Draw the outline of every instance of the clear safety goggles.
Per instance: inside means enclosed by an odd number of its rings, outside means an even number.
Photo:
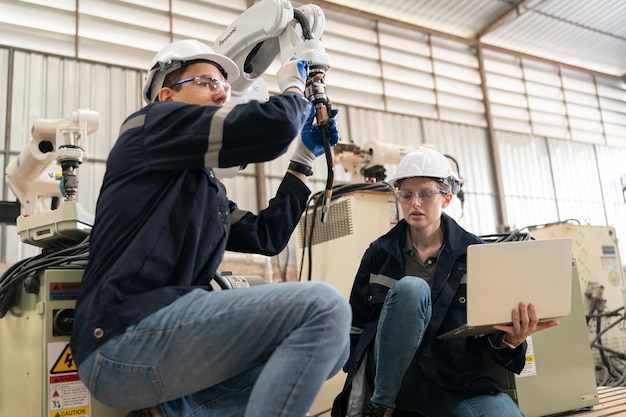
[[[437,188],[438,189],[426,188],[428,189],[423,189],[417,192],[411,191],[413,190],[403,189],[397,190],[396,194],[398,199],[402,203],[410,203],[417,196],[418,203],[427,202],[434,200],[435,196],[439,194],[445,195],[449,193],[444,190]]]
[[[173,88],[180,85],[191,82],[195,84],[204,88],[208,89],[212,95],[216,95],[222,93],[220,92],[225,92],[229,99],[230,96],[231,88],[229,83],[220,80],[212,76],[206,75],[202,75],[181,80],[169,86],[169,88]]]

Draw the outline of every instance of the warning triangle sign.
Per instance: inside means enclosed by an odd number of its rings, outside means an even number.
[[[77,368],[75,363],[73,357],[69,344],[67,344],[57,359],[50,372],[51,375],[70,372],[77,372]]]

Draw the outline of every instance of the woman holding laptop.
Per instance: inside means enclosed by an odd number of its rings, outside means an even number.
[[[333,407],[333,417],[359,416],[390,417],[396,409],[418,413],[425,417],[475,417],[482,416],[519,417],[524,415],[483,364],[483,356],[486,352],[496,364],[518,374],[525,366],[526,338],[533,332],[557,325],[556,321],[538,323],[536,307],[522,303],[512,313],[512,326],[495,326],[496,332],[478,337],[464,337],[441,340],[436,337],[466,322],[466,254],[468,245],[484,243],[479,237],[466,231],[449,216],[443,212],[460,188],[459,180],[445,156],[431,148],[418,147],[403,158],[390,182],[394,185],[404,218],[386,234],[372,243],[363,256],[350,296],[353,317],[351,333],[351,355],[344,369],[348,373],[343,392],[336,398]]]

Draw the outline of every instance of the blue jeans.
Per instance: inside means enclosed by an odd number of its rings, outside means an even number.
[[[406,275],[390,289],[386,296],[379,320],[374,348],[374,358],[376,365],[375,386],[371,401],[391,412],[396,408],[396,397],[401,387],[404,376],[422,340],[423,335],[432,315],[430,287],[423,279]],[[481,395],[461,395],[450,392],[430,382],[421,374],[415,392],[415,408],[408,411],[416,411],[427,417],[524,417],[516,403],[505,393]]]
[[[458,394],[445,390],[429,381],[420,375],[418,387],[415,392],[416,406],[414,410],[427,417],[524,417],[524,415],[510,396],[505,393],[474,395],[464,395]]]
[[[405,276],[393,285],[387,293],[379,319],[374,347],[374,360],[376,364],[375,386],[371,401],[376,404],[390,411],[394,411],[396,397],[400,389],[404,376],[416,353],[432,315],[430,288],[427,282],[421,278],[410,276]]]
[[[261,284],[249,288],[208,292],[200,289],[192,291],[171,304],[159,310],[104,344],[79,365],[79,376],[95,398],[112,407],[128,410],[158,406],[161,415],[168,417],[214,416],[227,417],[245,411],[247,417],[287,416],[302,417],[306,415],[324,381],[339,371],[347,359],[351,316],[349,304],[334,287],[321,282]]]

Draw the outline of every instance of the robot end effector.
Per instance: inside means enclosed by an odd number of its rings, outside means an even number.
[[[23,214],[33,215],[47,211],[52,208],[44,206],[43,198],[64,198],[68,201],[74,201],[77,193],[77,180],[75,171],[81,163],[88,159],[87,146],[87,136],[98,130],[100,122],[99,113],[88,110],[78,110],[73,112],[70,118],[64,119],[38,119],[31,128],[31,139],[23,149],[17,158],[13,159],[6,169],[6,181],[9,186],[21,204]]]

